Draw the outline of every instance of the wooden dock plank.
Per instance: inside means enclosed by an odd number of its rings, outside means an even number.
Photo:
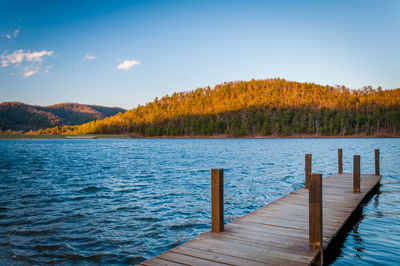
[[[287,221],[306,222],[308,226],[308,220],[306,220],[304,219],[308,217],[308,211],[305,215],[301,216],[291,216],[291,217],[275,215],[275,213],[257,213],[253,215],[260,217],[265,217],[266,219],[270,219],[270,218],[274,219],[278,219],[283,221]],[[323,218],[324,223],[331,224],[343,223],[343,219],[345,218],[332,217],[328,218],[324,217]]]
[[[250,233],[248,232],[242,233],[242,231],[238,230],[236,232],[231,230],[226,234],[222,237],[233,239],[250,242],[253,243],[280,248],[286,248],[294,251],[298,251],[306,253],[310,252],[308,245],[303,245],[304,242],[303,239],[297,239],[289,236],[273,235],[272,234],[266,235],[262,235],[255,233]]]
[[[292,219],[284,217],[268,216],[267,215],[263,216],[257,214],[257,218],[248,218],[251,219],[255,219],[252,221],[256,222],[278,226],[287,227],[296,229],[305,228],[308,226],[308,222],[303,219],[299,218],[295,219]],[[344,221],[342,220],[333,220],[323,219],[324,228],[327,230],[335,230],[337,229],[337,225],[342,223]],[[247,219],[247,217],[243,217],[242,219]]]
[[[181,266],[185,264],[181,264],[169,261],[164,260],[157,257],[155,257],[141,263],[140,265],[153,266],[153,265],[158,266],[158,265],[161,266],[161,265],[166,266]]]
[[[142,262],[143,265],[255,265],[308,265],[313,263],[319,255],[319,250],[309,247],[309,193],[308,189],[302,188],[262,207],[225,225],[223,232],[206,232],[192,240],[161,254],[154,258]],[[337,235],[350,216],[369,192],[373,188],[379,183],[381,176],[369,174],[361,174],[360,193],[353,193],[353,173],[344,173],[342,174],[335,174],[323,179],[322,183],[323,199],[323,238],[324,250],[329,245],[333,237]]]
[[[204,259],[183,254],[170,251],[171,252],[165,252],[159,255],[158,258],[170,261],[177,263],[180,263],[186,265],[190,265],[190,264],[202,266],[214,266],[212,265],[221,266],[226,265],[228,264],[224,264],[209,260],[210,259]]]
[[[252,223],[260,224],[265,225],[274,226],[293,229],[302,230],[308,225],[308,223],[300,222],[299,221],[287,220],[268,218],[262,217],[258,217],[256,218],[250,218]],[[332,225],[333,224],[324,224],[324,228],[330,230],[336,230],[337,228],[336,224]],[[242,219],[234,221],[236,222],[246,221],[246,218]]]
[[[238,244],[248,246],[252,248],[260,248],[265,251],[265,246],[268,246],[268,249],[270,249],[276,252],[280,252],[287,253],[291,254],[290,257],[297,257],[299,258],[296,260],[300,260],[300,255],[302,258],[307,257],[311,257],[314,253],[308,249],[302,249],[294,250],[287,246],[288,245],[283,245],[279,246],[274,243],[269,242],[265,241],[261,242],[262,241],[255,241],[251,239],[243,238],[244,237],[233,238],[227,237],[227,235],[223,236],[211,235],[207,235],[206,238],[207,239],[221,240],[224,241]],[[294,252],[295,256],[293,256],[292,252],[293,254]]]
[[[270,265],[272,264],[258,262],[231,256],[224,255],[198,249],[191,248],[183,245],[181,245],[171,250],[171,252],[181,253],[182,254],[200,258],[205,259],[219,263],[231,265],[248,265],[261,266]]]
[[[235,224],[241,227],[238,227],[244,230],[250,230],[258,233],[262,233],[266,232],[284,236],[289,235],[297,237],[297,238],[308,239],[309,235],[308,233],[308,229],[304,228],[300,229],[289,228],[285,228],[276,226],[272,226],[258,223],[252,223],[247,223],[246,224],[240,223]],[[331,237],[332,234],[328,232],[324,232],[323,237],[326,240]],[[234,225],[235,223],[233,222],[229,225]]]
[[[194,248],[211,251],[211,252],[234,256],[241,258],[259,262],[267,262],[274,265],[278,264],[283,263],[291,265],[301,265],[308,264],[305,262],[298,261],[295,259],[291,259],[290,255],[284,256],[278,252],[273,249],[264,247],[257,247],[254,245],[249,245],[243,242],[239,243],[231,241],[215,240],[208,238],[203,238],[196,241],[188,242],[188,246]],[[305,260],[307,258],[301,257],[301,259]]]

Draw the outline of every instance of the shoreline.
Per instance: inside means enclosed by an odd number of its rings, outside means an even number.
[[[309,134],[299,134],[288,136],[281,136],[271,135],[265,136],[257,135],[251,136],[236,137],[225,135],[203,136],[156,136],[150,137],[126,134],[97,134],[75,135],[42,135],[20,134],[0,134],[0,140],[7,140],[30,139],[320,139],[327,138],[331,139],[335,138],[339,139],[344,138],[400,138],[400,135],[386,134],[373,135],[369,136],[358,134],[349,135],[341,136],[325,136]]]
[[[240,137],[236,137],[225,135],[203,136],[157,136],[151,137],[133,136],[129,135],[130,138],[139,139],[302,139],[335,138],[392,138],[400,138],[400,135],[393,135],[387,134],[367,136],[365,135],[357,134],[341,136],[325,136],[309,134],[296,134],[289,136],[282,136],[270,135],[266,136],[258,135],[252,135]]]

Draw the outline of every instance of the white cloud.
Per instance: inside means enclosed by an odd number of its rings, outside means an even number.
[[[43,50],[39,52],[25,53],[25,57],[27,61],[32,62],[42,62],[43,60],[42,56],[49,56],[53,55],[54,51],[49,51]]]
[[[83,60],[86,61],[86,60],[90,61],[94,60],[98,58],[98,56],[96,56],[92,55],[88,53],[84,56]]]
[[[5,51],[0,57],[2,67],[4,68],[9,66],[13,66],[18,69],[23,68],[23,72],[22,77],[29,77],[39,72],[39,68],[42,64],[43,61],[46,56],[50,56],[54,55],[54,51],[50,50],[51,51],[45,50],[31,52],[28,50],[19,49],[21,50],[16,50],[12,53],[8,55]],[[49,67],[45,67],[45,72],[48,72]]]
[[[50,56],[54,54],[54,51],[50,51],[44,50],[36,52],[31,52],[20,49],[21,50],[17,50],[10,54],[2,53],[1,58],[2,67],[6,67],[10,65],[10,64],[14,64],[18,66],[20,64],[26,60],[28,62],[35,62],[40,63],[43,61],[43,57],[46,56]]]
[[[24,74],[23,75],[24,78],[26,78],[31,76],[39,72],[37,71],[39,70],[25,70]]]
[[[117,66],[117,69],[120,70],[126,70],[126,71],[132,68],[133,66],[141,64],[141,62],[140,61],[132,60],[126,60],[124,61]]]
[[[15,29],[13,33],[14,34],[5,34],[5,37],[8,39],[15,39],[18,35],[20,31],[19,29]]]
[[[24,52],[21,48],[21,50],[17,50],[13,52],[14,53],[8,55],[5,53],[4,52],[1,56],[1,59],[2,67],[6,67],[10,65],[11,64],[19,64],[24,60],[24,56],[25,56]]]

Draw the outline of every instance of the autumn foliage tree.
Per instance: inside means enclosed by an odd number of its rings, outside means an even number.
[[[288,136],[300,134],[309,134],[325,136],[331,136],[359,134],[364,135],[398,134],[400,127],[400,89],[390,90],[374,89],[370,87],[366,87],[360,90],[350,90],[343,86],[323,86],[312,83],[300,83],[278,78],[272,79],[230,82],[218,85],[213,88],[207,87],[185,92],[174,93],[170,96],[165,96],[147,104],[102,120],[93,121],[79,126],[70,126],[50,128],[39,132],[49,134],[123,134],[130,133],[140,136],[198,136],[227,135],[235,137],[261,135]]]

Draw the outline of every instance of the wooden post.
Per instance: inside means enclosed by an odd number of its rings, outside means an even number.
[[[211,169],[211,190],[212,204],[211,202],[212,208],[212,232],[222,232],[224,229],[224,213],[223,190],[223,169]]]
[[[354,155],[353,162],[353,189],[354,193],[360,193],[360,155]]]
[[[311,172],[311,167],[312,155],[310,154],[305,154],[305,188],[309,189],[309,176]]]
[[[380,158],[379,149],[375,149],[375,175],[380,175]]]
[[[318,174],[310,173],[309,196],[309,244],[310,248],[322,248],[322,239],[323,231],[322,224],[323,220],[322,207],[322,174]]]
[[[338,173],[341,174],[343,173],[343,153],[342,149],[338,149]]]

